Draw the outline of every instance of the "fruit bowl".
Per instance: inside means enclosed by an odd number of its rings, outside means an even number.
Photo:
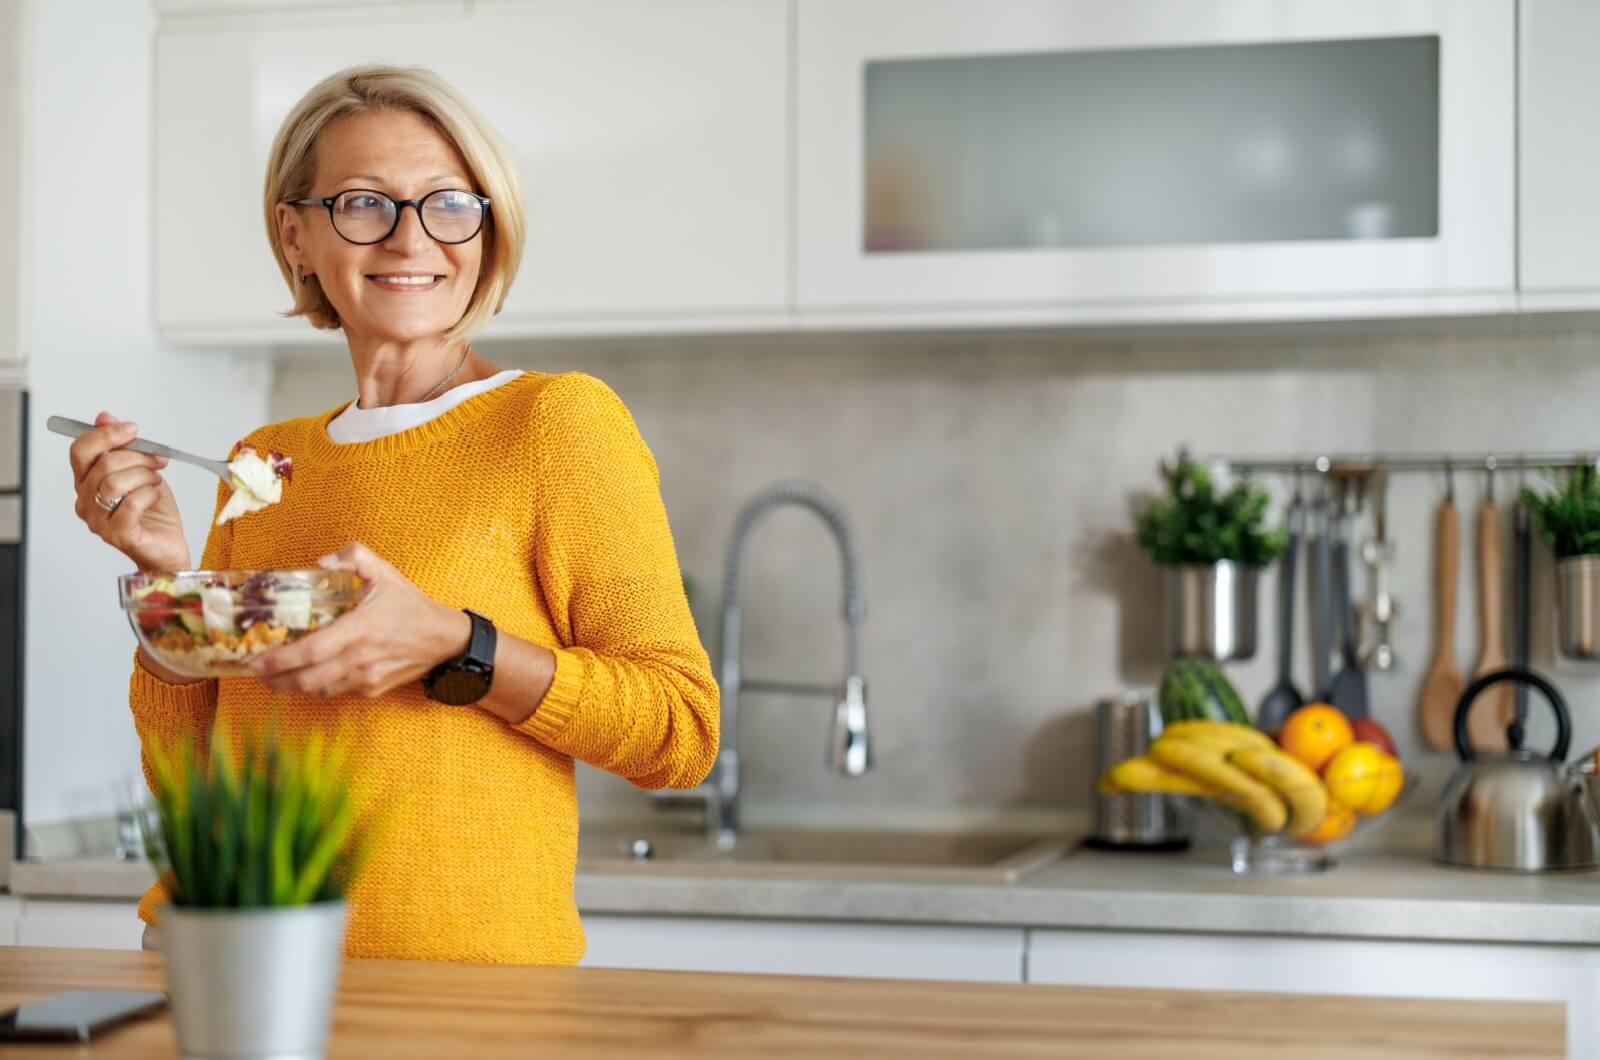
[[[119,600],[140,643],[162,665],[175,672],[194,677],[249,677],[248,663],[275,646],[293,641],[332,622],[358,603],[363,582],[348,571],[304,570],[245,570],[131,574],[119,578]]]
[[[1185,801],[1195,806],[1194,818],[1202,829],[1226,844],[1234,873],[1273,875],[1323,871],[1337,865],[1336,852],[1347,847],[1355,837],[1368,838],[1396,815],[1395,811],[1417,787],[1417,778],[1409,774],[1393,774],[1376,779],[1399,784],[1383,811],[1367,815],[1341,807],[1332,808],[1323,823],[1307,837],[1296,837],[1285,830],[1265,831],[1243,808],[1234,805],[1227,799],[1212,797],[1188,797]],[[1335,784],[1326,784],[1327,798],[1334,804],[1352,793]],[[1364,787],[1354,795],[1366,795]]]
[[[1277,738],[1241,722],[1184,718],[1167,724],[1145,753],[1114,764],[1099,778],[1098,789],[1107,793],[1130,791],[1182,796],[1199,804],[1196,815],[1201,825],[1227,841],[1234,870],[1240,873],[1278,873],[1323,870],[1335,864],[1331,848],[1359,829],[1365,834],[1387,817],[1413,786],[1401,761],[1379,743],[1355,739],[1351,724],[1332,707],[1317,703],[1300,708],[1281,727]],[[1380,727],[1374,725],[1374,736],[1390,744]]]

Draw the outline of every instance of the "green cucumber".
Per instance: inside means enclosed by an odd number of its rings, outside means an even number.
[[[1238,692],[1215,664],[1207,660],[1194,657],[1185,657],[1174,661],[1163,675],[1159,693],[1159,699],[1163,720],[1167,724],[1183,720],[1213,720],[1248,725],[1252,723]]]

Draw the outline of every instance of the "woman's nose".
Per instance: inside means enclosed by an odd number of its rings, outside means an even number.
[[[385,246],[400,251],[411,252],[425,247],[432,240],[421,223],[420,210],[416,205],[404,204],[399,206],[399,215],[395,229],[385,241]]]

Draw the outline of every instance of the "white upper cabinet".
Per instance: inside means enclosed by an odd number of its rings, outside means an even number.
[[[419,63],[442,70],[462,66],[470,35],[466,16],[385,12],[381,18],[360,14],[304,14],[276,21],[167,27],[158,35],[156,142],[156,314],[158,331],[175,341],[304,341],[329,337],[302,320],[282,318],[292,299],[270,250],[262,195],[267,157],[275,133],[291,107],[314,83],[340,68],[363,61]]]
[[[788,74],[787,19],[785,0],[723,0],[543,3],[478,1],[471,30],[483,49],[478,61],[454,75],[461,88],[503,133],[519,163],[529,220],[529,247],[498,326],[521,331],[738,326],[783,318],[787,302]]]
[[[331,6],[327,0],[154,0],[157,11],[164,15],[222,15],[226,16],[249,15],[276,11],[324,9]],[[338,5],[344,7],[391,8],[411,3],[414,8],[418,0],[337,0]],[[464,11],[470,0],[429,0],[434,7],[448,6]]]
[[[1512,0],[1118,0],[797,0],[797,303],[802,323],[819,325],[951,320],[1169,320],[1509,309],[1515,305],[1513,216],[1514,6]]]
[[[506,140],[519,167],[530,234],[517,283],[490,332],[507,334],[754,326],[785,318],[787,293],[787,9],[784,0],[476,2],[467,13],[390,10],[172,22],[160,33],[157,118],[157,321],[168,338],[215,341],[307,341],[319,335],[303,322],[279,318],[290,299],[268,248],[260,193],[270,141],[289,108],[317,80],[346,65],[364,61],[421,62],[455,83]]]
[[[1520,282],[1527,308],[1600,307],[1600,136],[1592,129],[1600,107],[1600,5],[1593,0],[1521,0],[1520,182]]]

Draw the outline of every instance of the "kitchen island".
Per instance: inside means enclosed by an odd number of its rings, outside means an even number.
[[[1327,997],[1552,1002],[1565,1006],[1569,1042],[1600,1043],[1600,871],[1532,876],[1450,869],[1431,860],[1431,821],[1401,822],[1381,831],[1380,841],[1341,853],[1341,865],[1328,872],[1292,877],[1239,877],[1228,870],[1225,850],[1202,846],[1184,855],[1116,854],[1073,848],[1066,828],[1068,854],[1032,866],[1010,883],[986,873],[843,864],[726,863],[668,857],[636,863],[605,856],[616,842],[602,827],[585,827],[591,857],[581,855],[575,890],[589,940],[585,965],[593,968],[937,980],[1148,990],[1260,992]],[[149,865],[93,858],[14,865],[11,896],[0,897],[0,938],[28,946],[138,947],[140,928],[132,904],[153,879]]]
[[[1549,1003],[1368,999],[965,983],[938,983],[351,960],[343,971],[328,1057],[438,1058],[443,1057],[641,1058],[872,1057],[1183,1058],[1187,1060],[1249,1060],[1253,1058],[1431,1060],[1465,1056],[1527,1060],[1566,1056],[1563,1006]],[[0,949],[0,1004],[11,1005],[67,989],[162,989],[160,954],[16,947]],[[6,1060],[143,1060],[177,1055],[168,1015],[119,1029],[86,1046],[14,1045],[5,1047]]]

